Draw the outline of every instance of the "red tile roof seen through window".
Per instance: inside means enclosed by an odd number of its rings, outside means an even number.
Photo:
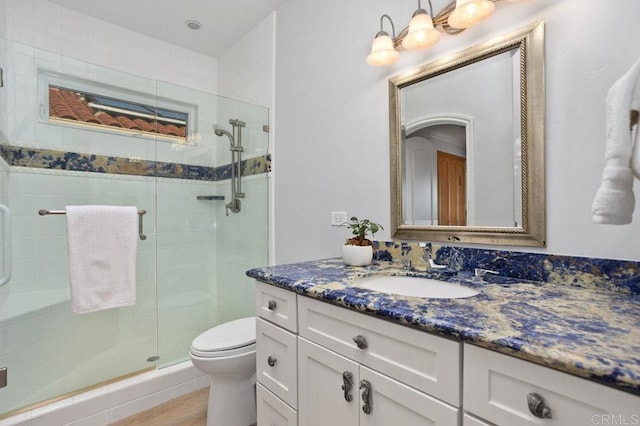
[[[49,87],[49,117],[53,118],[69,120],[97,125],[107,126],[129,130],[182,138],[186,138],[186,125],[170,123],[163,123],[158,120],[105,110],[91,106],[83,93],[56,87]]]

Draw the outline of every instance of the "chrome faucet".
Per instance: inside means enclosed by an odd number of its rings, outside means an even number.
[[[432,269],[443,269],[447,267],[446,265],[440,265],[436,264],[432,257],[432,245],[429,243],[424,242],[420,242],[418,246],[424,249],[424,251],[421,258],[426,262],[427,262]]]

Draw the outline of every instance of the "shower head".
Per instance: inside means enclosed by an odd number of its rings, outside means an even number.
[[[216,128],[218,129],[214,129],[214,131],[215,135],[220,136],[226,135],[229,139],[231,146],[233,146],[233,137],[231,133],[223,129]]]

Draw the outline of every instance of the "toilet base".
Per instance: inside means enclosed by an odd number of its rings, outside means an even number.
[[[256,414],[256,397],[255,390],[256,376],[254,374],[244,379],[238,379],[238,377],[221,377],[219,376],[212,378],[210,386],[207,417],[207,426],[248,426],[256,424],[257,419]]]

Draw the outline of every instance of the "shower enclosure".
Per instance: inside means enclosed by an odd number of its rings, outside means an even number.
[[[9,209],[0,219],[11,219],[11,226],[1,231],[0,260],[11,250],[12,278],[0,288],[0,369],[7,367],[7,387],[0,387],[0,418],[31,405],[151,368],[160,368],[188,359],[191,340],[201,332],[219,323],[254,314],[253,284],[243,271],[267,262],[267,175],[268,167],[268,109],[161,81],[136,76],[0,39],[0,66],[3,70],[4,87],[0,87],[0,203]],[[143,218],[146,239],[137,241],[137,300],[134,306],[105,310],[83,315],[71,314],[65,215],[39,215],[38,210],[64,210],[66,205],[129,205],[147,211]],[[233,132],[230,120],[242,121],[243,160],[234,169],[228,141],[213,134],[216,129]],[[225,205],[239,196],[243,192],[242,210],[226,217]],[[242,178],[242,189],[232,184],[231,170]]]

